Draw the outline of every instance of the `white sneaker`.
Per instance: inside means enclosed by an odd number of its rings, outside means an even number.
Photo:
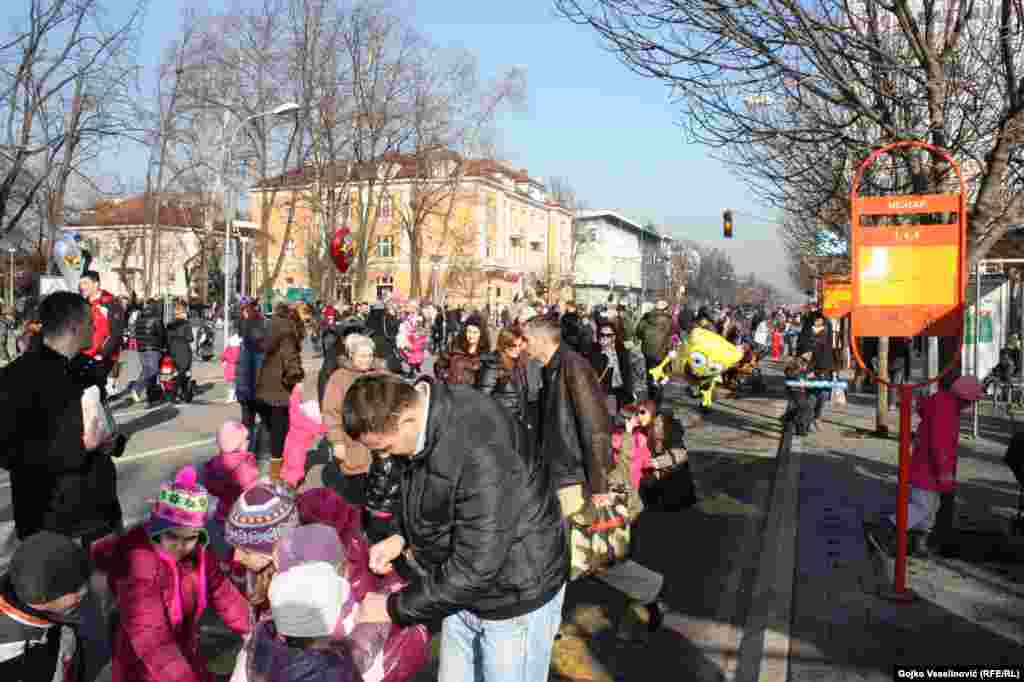
[[[130,394],[133,403],[137,403],[142,402],[143,398],[138,392],[138,391],[133,389]]]

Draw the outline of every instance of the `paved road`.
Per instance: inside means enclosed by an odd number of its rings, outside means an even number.
[[[152,498],[160,483],[172,477],[175,471],[186,464],[201,465],[216,454],[215,433],[225,419],[241,417],[238,403],[226,404],[227,389],[219,362],[220,337],[218,332],[218,356],[211,362],[194,361],[192,373],[199,386],[194,403],[174,405],[169,403],[155,408],[146,408],[144,404],[128,405],[126,399],[113,402],[115,418],[130,437],[125,455],[116,461],[119,496],[127,524],[133,523],[146,515]],[[16,543],[9,475],[0,471],[0,565],[6,565]],[[122,384],[139,375],[138,354],[127,350],[123,355]],[[308,343],[303,359],[307,371],[318,371],[322,360],[314,357]]]

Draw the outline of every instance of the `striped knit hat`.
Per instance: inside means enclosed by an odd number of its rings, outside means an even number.
[[[150,537],[154,539],[169,529],[178,528],[190,528],[202,530],[201,540],[204,545],[209,541],[205,527],[209,504],[208,494],[205,488],[198,483],[198,476],[194,467],[190,465],[184,467],[177,472],[174,480],[163,483],[147,524],[147,531]]]
[[[232,507],[225,525],[225,540],[232,546],[264,554],[271,554],[276,543],[285,532],[299,526],[299,517],[294,495],[290,489],[282,484],[261,482],[250,487],[239,497]]]

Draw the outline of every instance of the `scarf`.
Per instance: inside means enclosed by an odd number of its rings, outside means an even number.
[[[610,348],[604,349],[602,351],[608,360],[608,367],[612,370],[611,387],[613,389],[620,388],[623,384],[617,352],[614,348]]]

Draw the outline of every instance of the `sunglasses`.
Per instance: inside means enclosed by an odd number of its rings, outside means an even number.
[[[614,338],[616,334],[612,333],[602,333],[599,335],[603,338]]]
[[[646,416],[649,414],[647,410],[643,409],[637,411],[637,416]]]

